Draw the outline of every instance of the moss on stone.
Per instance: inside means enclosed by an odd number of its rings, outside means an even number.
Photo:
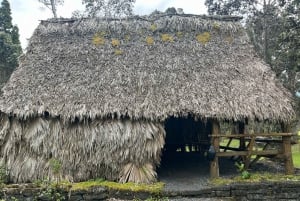
[[[226,185],[234,183],[257,183],[265,181],[281,182],[282,181],[300,181],[300,175],[291,175],[277,174],[265,172],[266,173],[253,173],[249,179],[244,179],[240,176],[238,176],[231,178],[221,178],[212,179],[210,183],[213,185],[218,185],[216,186],[222,185]]]
[[[91,180],[89,181],[76,183],[72,184],[72,188],[71,189],[72,191],[81,190],[86,190],[92,187],[103,187],[115,190],[129,191],[136,192],[147,192],[155,194],[157,194],[161,192],[164,186],[164,183],[160,182],[159,182],[152,184],[146,184],[126,183],[123,184],[115,182],[107,181],[106,181],[102,179],[99,179],[95,180]]]

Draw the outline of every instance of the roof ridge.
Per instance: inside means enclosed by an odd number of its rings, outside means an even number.
[[[111,21],[122,20],[139,20],[150,21],[150,22],[158,20],[161,18],[166,17],[171,17],[175,16],[184,17],[194,17],[198,18],[211,20],[226,21],[230,21],[234,22],[239,21],[244,17],[239,16],[225,15],[206,15],[186,14],[173,14],[161,13],[163,14],[146,15],[142,16],[138,15],[133,15],[135,16],[121,18],[111,17],[104,17],[92,18],[88,17],[78,18],[52,18],[45,20],[40,20],[42,24],[43,23],[62,23],[60,24],[67,23],[73,23],[77,21],[87,20],[91,19],[95,19]]]

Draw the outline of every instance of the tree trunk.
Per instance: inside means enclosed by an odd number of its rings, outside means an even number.
[[[57,19],[56,7],[55,0],[51,0],[51,9],[53,13],[55,19],[56,17]]]
[[[267,8],[268,10],[266,0],[264,0],[263,9],[264,16],[263,23],[263,27],[264,31],[263,29],[264,46],[263,55],[265,63],[266,62],[268,62],[268,50],[267,29],[268,29],[267,26],[268,26],[267,23],[267,11],[268,13]]]

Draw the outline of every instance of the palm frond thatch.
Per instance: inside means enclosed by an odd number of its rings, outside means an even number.
[[[291,96],[276,79],[274,74],[269,67],[256,56],[242,27],[236,18],[223,18],[187,15],[164,15],[156,16],[135,17],[124,19],[92,19],[49,21],[43,21],[38,27],[30,40],[26,55],[21,58],[20,66],[13,74],[9,82],[3,89],[3,96],[0,102],[0,110],[8,114],[14,114],[20,118],[26,118],[43,115],[46,110],[53,117],[57,116],[69,120],[91,118],[117,118],[128,117],[132,119],[146,119],[163,121],[170,116],[186,116],[190,114],[202,118],[215,118],[241,120],[245,118],[252,119],[280,121],[289,121],[294,117]]]
[[[159,123],[141,121],[119,120],[96,120],[91,123],[69,124],[65,124],[56,119],[49,119],[37,118],[33,120],[23,121],[15,120],[11,121],[3,115],[1,125],[5,125],[0,129],[1,157],[4,161],[10,173],[11,180],[14,182],[25,182],[48,177],[54,179],[58,176],[62,178],[74,181],[81,181],[99,177],[106,178],[112,180],[128,181],[132,181],[145,183],[155,181],[155,166],[159,164],[161,151],[164,145],[165,132],[163,126]],[[59,175],[54,175],[50,165],[50,159],[54,159],[60,162],[62,166]],[[137,176],[137,171],[135,167],[143,169],[143,175]],[[128,164],[132,164],[132,171],[126,171]]]

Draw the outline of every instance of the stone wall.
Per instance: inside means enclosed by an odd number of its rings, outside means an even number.
[[[241,201],[254,201],[265,200],[288,201],[295,201],[300,200],[300,182],[287,181],[285,182],[269,182],[253,183],[233,184],[221,186],[208,187],[197,191],[191,191],[171,192],[164,191],[159,195],[152,195],[151,193],[143,192],[120,191],[108,189],[101,187],[95,187],[85,190],[77,190],[75,191],[46,189],[36,188],[29,184],[19,185],[12,185],[9,187],[1,188],[0,193],[0,199],[7,201],[26,201],[41,200],[45,201],[56,200],[63,200],[78,201],[107,200],[108,198],[131,199],[139,199],[143,200],[152,197],[158,196],[172,198],[186,197],[201,198],[217,198]]]

